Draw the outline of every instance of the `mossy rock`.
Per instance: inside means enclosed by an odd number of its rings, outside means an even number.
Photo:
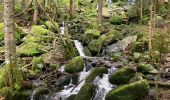
[[[144,98],[148,96],[150,88],[149,86],[149,82],[146,80],[141,80],[130,84],[124,85],[112,90],[108,93],[107,94],[105,100],[144,100]]]
[[[34,25],[34,27],[33,25],[30,31],[31,34],[35,36],[40,35],[47,35],[52,31],[49,31],[49,30],[42,27],[43,26],[38,26]]]
[[[119,16],[112,16],[110,20],[111,24],[120,25],[121,24],[123,19]]]
[[[86,30],[82,37],[83,42],[86,44],[86,45],[90,43],[90,41],[91,41],[98,38],[100,35],[100,31],[96,29],[91,29],[93,30]]]
[[[59,26],[57,22],[46,21],[45,24],[50,31],[55,32],[59,32]]]
[[[18,48],[17,49],[17,54],[19,54],[21,56],[31,56],[29,57],[33,56],[36,56],[41,54],[45,52],[42,51],[43,46],[38,43],[31,42],[27,42],[29,43],[26,43],[20,47]]]
[[[144,63],[140,64],[137,66],[137,71],[143,73],[143,74],[147,74],[151,73],[152,74],[156,74],[158,71],[150,64],[142,64]]]
[[[45,66],[44,60],[43,57],[36,57],[38,58],[33,58],[32,63],[32,70],[35,71],[37,70],[42,71]]]
[[[65,100],[75,100],[76,95],[75,94],[70,96]]]
[[[127,67],[125,67],[118,70],[118,71],[112,74],[109,78],[109,82],[113,84],[119,84],[117,85],[124,84],[125,84],[129,82],[132,77],[134,77],[136,72],[132,69]]]
[[[91,52],[90,51],[86,46],[84,49],[84,52],[87,57],[88,56],[92,56]]]
[[[15,35],[16,39],[16,42],[19,43],[22,37],[22,35],[18,28],[19,27],[16,27]],[[4,40],[4,23],[0,23],[0,42]]]
[[[109,73],[108,72],[108,71],[106,67],[95,67],[90,75],[85,79],[86,83],[90,83],[94,81],[94,80],[97,76],[101,76],[101,75]]]
[[[59,68],[59,64],[49,64],[49,66],[50,68],[55,70],[55,69]]]
[[[31,90],[22,90],[18,91],[15,91],[13,95],[13,98],[11,99],[16,100],[27,100],[30,96],[32,92]]]
[[[137,62],[141,59],[142,56],[143,55],[138,52],[134,52],[133,55],[133,59],[136,63]]]
[[[93,84],[87,83],[83,85],[80,90],[76,96],[74,100],[89,100],[94,96],[95,90],[95,85]]]
[[[143,76],[145,76],[141,73],[136,73],[134,77],[130,79],[132,80],[129,81],[129,83],[133,83],[137,81],[143,80]]]
[[[71,74],[76,73],[82,71],[83,71],[84,66],[84,62],[82,58],[80,56],[76,56],[78,57],[75,57],[66,65],[65,70],[66,72]]]
[[[105,35],[109,36],[113,35],[114,36],[113,40],[116,41],[121,40],[123,38],[123,34],[122,33],[118,31],[113,29],[114,30],[111,30]]]
[[[121,60],[121,53],[119,52],[115,53],[114,53],[112,57],[112,60],[116,62],[120,60]]]
[[[98,40],[93,40],[88,44],[88,48],[93,56],[96,56],[94,55],[99,54],[102,48],[102,41]]]
[[[144,52],[148,50],[147,42],[143,40],[136,42],[133,43],[132,48],[134,52]]]

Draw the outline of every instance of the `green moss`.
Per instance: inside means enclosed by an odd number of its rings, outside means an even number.
[[[98,40],[93,40],[89,43],[88,48],[92,54],[93,55],[99,54],[102,48],[102,41]]]
[[[148,64],[139,64],[137,67],[137,71],[142,73],[145,74],[150,73],[150,71],[154,70],[154,67],[152,65]]]
[[[133,83],[140,80],[143,80],[143,76],[145,76],[141,73],[136,73],[134,77],[130,79],[132,80],[129,81],[129,83]]]
[[[59,26],[57,22],[46,21],[45,24],[49,30],[51,30],[53,32],[58,32],[59,30]]]
[[[38,43],[31,42],[27,42],[29,43],[26,43],[20,47],[18,48],[17,49],[17,53],[21,56],[34,56],[42,54],[44,52],[42,50],[43,46]]]
[[[122,22],[122,18],[119,16],[112,16],[110,20],[111,23],[113,24],[120,25]]]
[[[132,77],[134,77],[135,73],[135,71],[134,70],[127,67],[123,68],[120,69],[116,72],[111,75],[111,77],[109,77],[109,79],[110,83],[115,84],[125,84],[129,82]]]
[[[6,87],[7,86],[11,88],[12,89],[18,90],[21,89],[21,82],[24,78],[24,75],[19,68],[20,67],[14,64],[10,64],[12,65],[5,65],[0,71],[0,88]]]
[[[108,100],[142,100],[147,96],[148,96],[150,88],[149,85],[148,81],[144,80],[140,80],[142,81],[137,81],[137,82],[121,86],[117,88],[112,90],[107,94],[105,99]]]
[[[87,83],[83,85],[80,90],[76,96],[74,100],[90,100],[93,96],[95,92],[95,85],[93,84]]]
[[[133,55],[133,59],[136,63],[137,62],[141,59],[142,55],[138,52],[134,52]]]
[[[117,52],[119,53],[114,53],[112,57],[112,60],[115,61],[115,62],[120,60],[121,58],[121,53]]]
[[[43,57],[36,57],[38,58],[33,58],[32,63],[32,70],[35,70],[33,71],[38,70],[42,71],[42,70],[45,66],[44,60]]]
[[[35,36],[40,35],[47,35],[51,32],[50,31],[46,29],[41,26],[34,26],[36,25],[32,26],[31,31],[30,29],[31,34]]]
[[[84,51],[85,55],[88,56],[92,56],[92,55],[88,48],[86,47],[85,46]]]
[[[82,58],[78,56],[79,57],[75,57],[66,65],[65,70],[66,72],[72,74],[72,73],[76,73],[82,71],[84,67],[84,62]]]
[[[85,79],[86,83],[90,83],[93,82],[93,81],[96,77],[101,75],[109,73],[108,72],[108,71],[106,67],[95,67],[90,75]]]
[[[100,31],[96,29],[91,29],[93,30],[86,30],[82,37],[83,42],[86,44],[87,44],[91,41],[98,38],[100,35]]]
[[[54,69],[59,68],[59,64],[50,64],[50,68]]]

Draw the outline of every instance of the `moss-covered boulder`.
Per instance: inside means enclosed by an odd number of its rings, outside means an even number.
[[[71,74],[76,73],[82,71],[84,67],[84,63],[83,59],[79,56],[75,57],[66,65],[65,70],[66,72]]]
[[[74,100],[91,100],[92,96],[93,97],[95,93],[95,85],[93,84],[87,83],[83,85],[80,90],[76,96]]]
[[[42,27],[43,26],[37,26],[35,25],[31,27],[30,33],[35,36],[40,35],[47,35],[52,31],[49,31],[49,30]]]
[[[137,66],[137,71],[142,73],[145,74],[149,74],[149,73],[153,74],[157,74],[159,72],[150,64],[144,64],[142,63]]]
[[[86,30],[82,37],[82,40],[86,45],[90,43],[90,41],[91,41],[98,38],[100,35],[100,31],[96,29],[91,29],[93,30]]]
[[[90,51],[86,46],[84,49],[84,52],[87,57],[88,56],[92,56],[91,52]]]
[[[106,67],[95,67],[90,75],[85,79],[86,83],[90,83],[93,82],[93,81],[96,77],[101,75],[109,73],[108,72],[108,71]]]
[[[149,82],[145,80],[140,80],[142,81],[137,81],[137,82],[121,86],[117,88],[112,90],[107,94],[105,99],[108,100],[144,100],[145,97],[148,96],[150,88],[149,86]]]
[[[40,96],[44,95],[49,93],[49,89],[45,87],[41,87],[43,86],[36,88],[34,91],[33,99],[38,100]]]
[[[58,32],[59,30],[59,26],[57,22],[46,21],[45,24],[47,28],[53,32]]]
[[[32,63],[32,70],[35,71],[42,71],[45,66],[44,60],[43,57],[36,57],[38,58],[33,58]]]
[[[112,16],[110,19],[110,21],[112,24],[119,25],[121,24],[123,19],[121,18],[123,17],[117,16]]]
[[[121,84],[125,84],[129,82],[132,77],[134,77],[136,72],[132,69],[127,67],[125,67],[118,70],[118,71],[112,74],[109,78],[110,83],[115,84],[119,84],[117,85]]]
[[[94,57],[96,54],[99,54],[102,48],[102,41],[98,40],[93,40],[88,44],[88,48]]]
[[[43,46],[38,43],[30,42],[23,44],[21,47],[17,48],[17,54],[19,54],[21,56],[35,56],[39,55],[43,53],[43,49],[42,51]]]

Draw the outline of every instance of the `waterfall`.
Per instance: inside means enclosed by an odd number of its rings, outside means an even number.
[[[60,34],[63,35],[64,35],[65,28],[64,27],[64,20],[62,23],[62,27],[60,27]]]
[[[85,57],[84,49],[81,43],[82,42],[77,41],[79,40],[74,40],[75,45],[80,55],[80,56]]]

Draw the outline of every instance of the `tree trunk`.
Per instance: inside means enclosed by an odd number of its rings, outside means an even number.
[[[71,20],[72,19],[74,15],[74,0],[70,0],[70,9],[69,11],[70,15]]]
[[[37,0],[34,0],[34,9],[33,20],[33,24],[36,25],[37,24],[38,16],[38,4]]]
[[[98,0],[98,14],[97,19],[98,23],[102,23],[102,14],[103,4],[103,0]]]
[[[15,63],[16,59],[16,54],[15,56],[16,51],[15,36],[15,29],[14,14],[14,10],[15,0],[4,0],[4,29],[5,35],[4,39],[5,45],[5,60],[6,64],[10,64]]]
[[[141,0],[140,5],[140,18],[142,21],[143,15],[143,0]]]

